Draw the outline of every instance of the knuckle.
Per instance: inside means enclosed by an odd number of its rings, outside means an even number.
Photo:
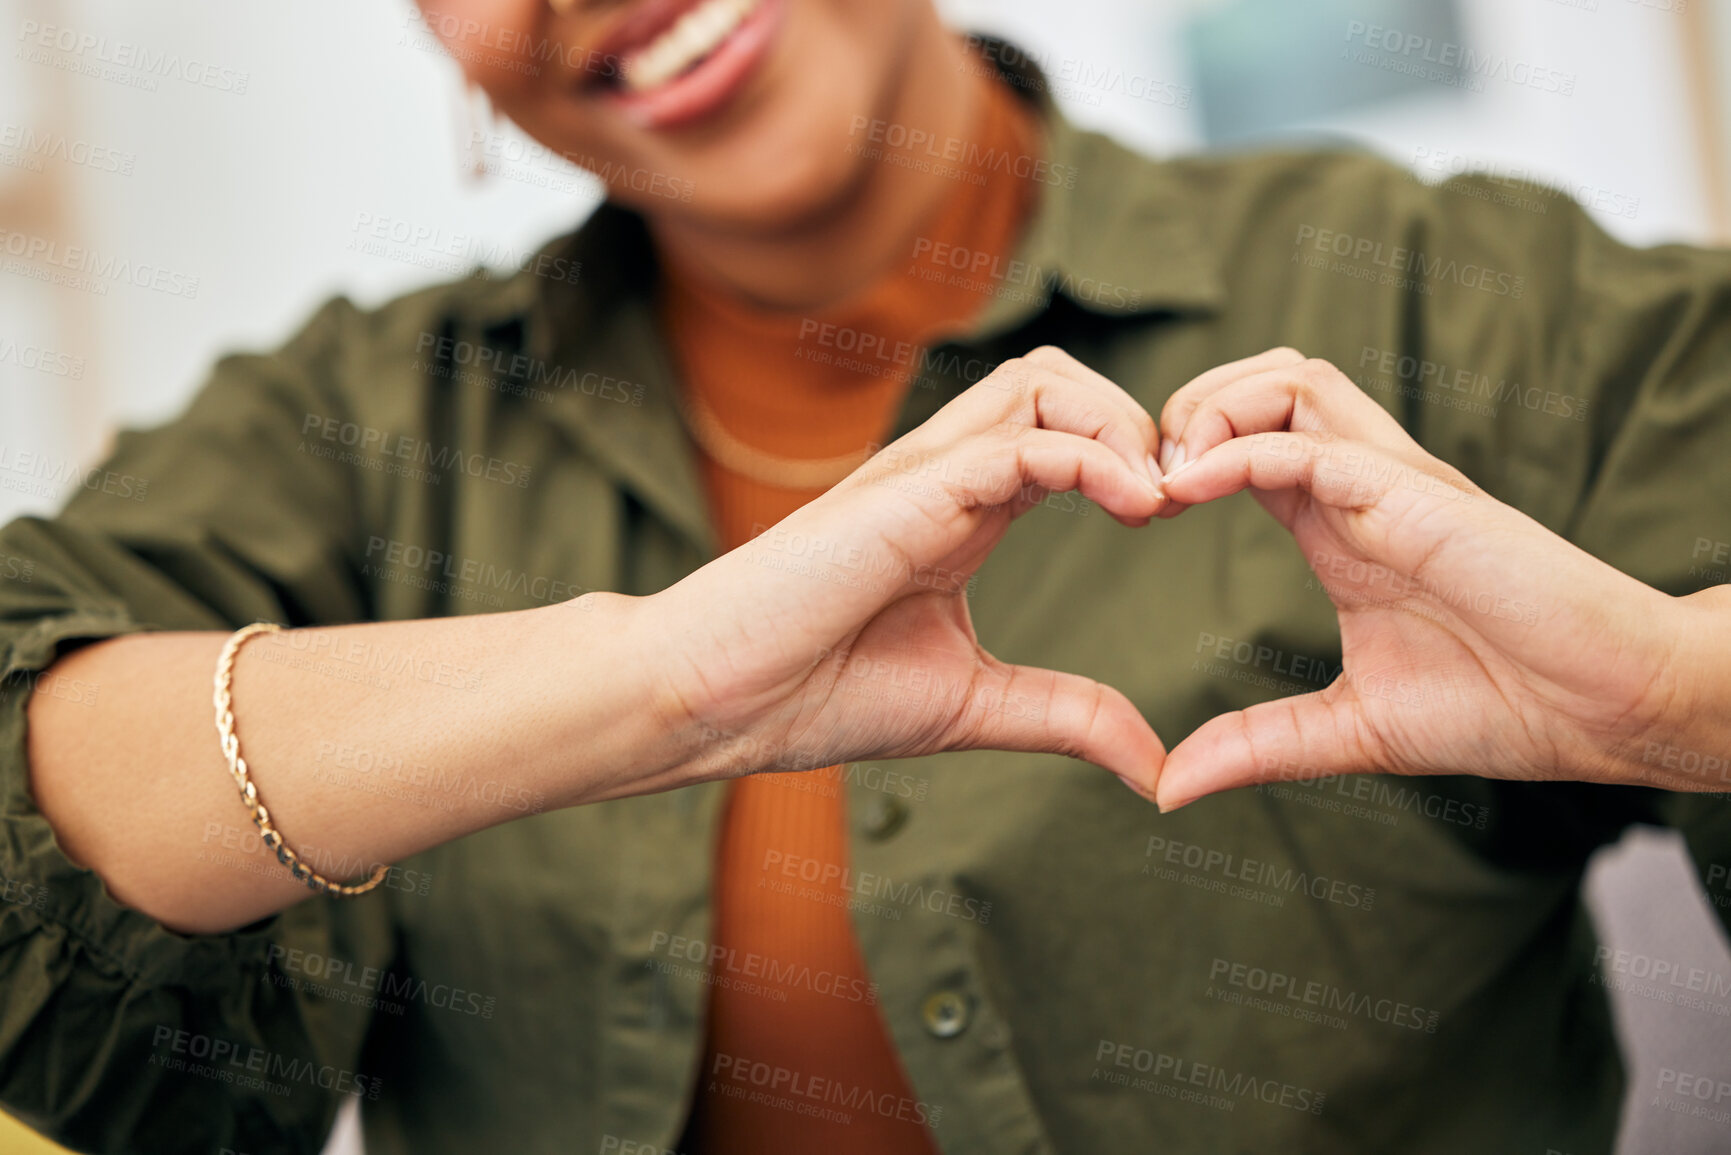
[[[1091,399],[1087,399],[1086,403],[1078,408],[1077,420],[1084,423],[1083,428],[1097,428],[1099,431],[1096,437],[1107,437],[1124,431],[1135,432],[1135,426],[1127,414],[1109,406],[1096,403]]]
[[[1014,357],[1003,362],[971,389],[978,395],[994,399],[1003,407],[1008,407],[1021,399],[1027,393],[1036,366],[1025,357]]]
[[[1338,369],[1330,362],[1319,358],[1306,358],[1297,367],[1302,381],[1314,389],[1320,389],[1334,385],[1339,379]]]
[[[1220,415],[1222,411],[1222,405],[1217,396],[1212,396],[1202,400],[1192,407],[1185,418],[1185,429],[1187,433],[1196,430],[1206,430],[1208,421]]]
[[[967,466],[959,472],[967,481],[966,489],[989,490],[996,488],[1000,477],[1006,473],[1020,473],[1023,453],[1027,445],[1028,427],[1010,423],[997,423],[969,436],[955,447],[953,458]]]

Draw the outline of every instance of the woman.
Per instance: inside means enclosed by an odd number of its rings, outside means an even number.
[[[616,175],[611,204],[505,281],[475,278],[363,312],[336,301],[276,355],[228,359],[180,421],[122,439],[108,471],[147,483],[144,502],[89,490],[55,520],[14,522],[0,548],[32,562],[32,581],[5,585],[5,1018],[5,1106],[62,1141],[93,1150],[317,1150],[343,1097],[361,1098],[369,1151],[836,1151],[1222,1149],[1338,1150],[1605,1149],[1615,1128],[1620,1071],[1577,892],[1586,856],[1635,820],[1676,822],[1721,890],[1731,846],[1723,805],[1728,607],[1694,570],[1727,539],[1725,258],[1621,249],[1568,206],[1517,222],[1482,198],[1420,188],[1367,158],[1286,156],[1156,165],[1063,124],[1011,49],[945,32],[928,2],[428,0],[426,18],[498,108],[545,144]],[[1112,770],[1161,814],[1077,759]]]

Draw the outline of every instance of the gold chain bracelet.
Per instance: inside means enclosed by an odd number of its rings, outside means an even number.
[[[228,639],[218,659],[214,680],[214,698],[216,727],[229,770],[266,847],[274,851],[279,861],[288,867],[293,877],[315,891],[342,897],[358,896],[374,888],[386,877],[389,867],[381,862],[366,881],[356,884],[344,884],[331,881],[317,872],[289,847],[275,828],[250,776],[246,762],[240,751],[232,705],[232,681],[234,664],[241,646],[256,634],[281,631],[281,627],[273,623],[257,622],[235,631]]]

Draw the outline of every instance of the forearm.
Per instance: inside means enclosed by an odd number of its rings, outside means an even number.
[[[259,794],[289,846],[332,881],[350,881],[372,868],[524,814],[676,786],[684,753],[651,708],[649,661],[632,630],[637,599],[592,594],[588,600],[515,613],[301,630],[255,637],[240,650],[232,682],[237,733]],[[57,698],[44,678],[29,702],[29,761],[33,794],[68,856],[97,872],[117,899],[181,931],[214,932],[244,925],[311,895],[259,840],[222,755],[213,721],[212,677],[226,634],[162,633],[123,637],[82,648],[56,661],[53,672],[102,687],[97,709]]]

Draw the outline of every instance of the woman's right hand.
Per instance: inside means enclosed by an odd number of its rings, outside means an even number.
[[[1164,747],[1135,707],[1118,691],[1077,675],[998,662],[975,638],[965,593],[967,582],[1016,518],[1051,492],[1078,490],[1125,525],[1144,526],[1161,507],[1155,420],[1120,387],[1049,346],[1004,364],[906,436],[887,446],[843,481],[763,534],[637,606],[646,642],[659,655],[655,702],[661,718],[690,754],[668,773],[638,784],[653,789],[761,771],[810,769],[849,761],[981,748],[1062,753],[1094,762],[1145,788],[1156,781]]]

